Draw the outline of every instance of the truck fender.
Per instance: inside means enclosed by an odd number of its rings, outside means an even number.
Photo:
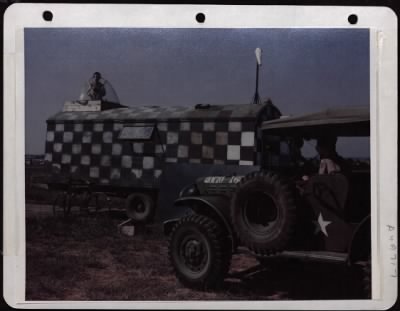
[[[169,219],[163,222],[163,231],[165,236],[169,236],[172,230],[172,229],[179,220],[179,218],[172,218],[174,219]]]
[[[353,233],[349,247],[348,256],[348,264],[350,265],[360,260],[365,260],[368,255],[370,255],[371,249],[370,250],[371,244],[371,233],[370,228],[371,226],[370,221],[371,217],[368,215],[360,222]]]
[[[182,206],[191,208],[195,213],[207,216],[212,218],[221,224],[226,230],[232,242],[232,250],[234,251],[237,246],[237,238],[234,232],[232,224],[230,220],[230,199],[226,197],[222,196],[190,196],[177,199],[174,203],[175,206],[180,207]],[[170,233],[174,224],[179,220],[177,219],[173,219],[168,221],[164,222],[164,233]]]

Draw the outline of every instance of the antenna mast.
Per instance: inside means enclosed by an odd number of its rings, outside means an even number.
[[[261,102],[261,100],[258,92],[259,78],[259,68],[261,65],[262,64],[261,59],[262,52],[261,48],[257,48],[255,49],[256,61],[256,83],[255,92],[252,103],[255,104],[260,104]]]

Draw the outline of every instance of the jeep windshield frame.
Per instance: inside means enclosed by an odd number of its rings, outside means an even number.
[[[261,126],[262,132],[262,168],[277,169],[281,171],[295,167],[301,151],[302,142],[318,138],[322,136],[351,137],[370,137],[370,115],[369,106],[363,107],[329,109],[319,112],[293,117],[282,117],[279,119],[263,122]],[[270,146],[275,145],[275,148]]]

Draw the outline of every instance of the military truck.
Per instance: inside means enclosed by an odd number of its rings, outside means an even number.
[[[301,147],[315,138],[334,135],[340,138],[363,137],[369,143],[370,122],[368,106],[354,108],[330,109],[325,111],[294,117],[290,117],[264,122],[261,127],[262,135],[262,168],[258,171],[242,176],[210,176],[198,179],[195,183],[184,188],[175,202],[176,208],[185,208],[189,211],[181,218],[168,220],[164,224],[164,229],[169,238],[169,257],[178,279],[185,285],[192,288],[208,289],[220,286],[228,271],[232,255],[244,247],[263,264],[268,263],[268,259],[278,257],[303,259],[345,264],[351,267],[360,267],[365,271],[366,289],[370,295],[370,252],[371,248],[370,227],[370,171],[368,159],[346,159],[347,168],[343,167],[339,172],[328,174],[318,174],[318,159],[304,157],[301,153]]]
[[[51,165],[52,173],[48,188],[72,193],[76,189],[82,192],[110,193],[125,199],[127,215],[136,222],[146,223],[152,220],[154,216],[160,187],[160,179],[165,165],[171,163],[182,164],[186,163],[246,166],[258,165],[261,153],[260,147],[259,128],[263,121],[279,118],[282,113],[269,101],[258,104],[236,104],[221,105],[199,104],[193,107],[185,106],[138,106],[130,107],[122,106],[109,82],[104,82],[100,85],[105,88],[106,97],[98,96],[94,99],[87,96],[87,90],[91,90],[90,86],[85,86],[78,100],[66,102],[61,111],[47,119],[47,127],[45,153],[45,160]]]

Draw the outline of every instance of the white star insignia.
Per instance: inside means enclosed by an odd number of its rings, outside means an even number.
[[[325,221],[322,216],[322,213],[320,213],[317,221],[313,221],[313,222],[316,226],[316,229],[314,233],[315,234],[319,233],[317,232],[322,232],[324,235],[328,237],[328,232],[327,234],[326,227],[331,223],[333,222],[329,221]]]

